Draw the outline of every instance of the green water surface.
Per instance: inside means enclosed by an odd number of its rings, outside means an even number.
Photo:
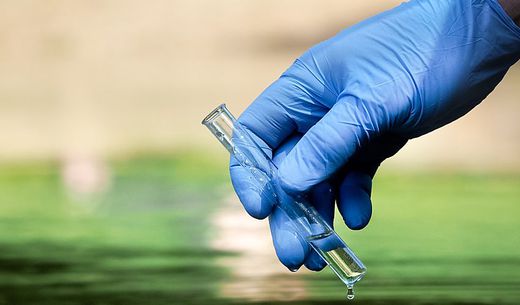
[[[72,194],[64,188],[60,177],[59,164],[47,163],[0,166],[0,304],[241,304],[254,302],[222,296],[218,289],[232,277],[230,269],[215,262],[219,259],[240,254],[213,250],[209,245],[213,229],[209,220],[231,191],[225,165],[203,154],[184,153],[169,157],[134,158],[110,163],[112,182],[107,191],[85,197]],[[384,172],[374,182],[374,212],[371,224],[364,231],[354,232],[347,230],[337,219],[336,228],[367,266],[369,275],[356,287],[357,297],[353,304],[520,304],[520,174],[406,173]],[[291,276],[303,278],[308,291],[306,299],[292,302],[262,301],[257,304],[346,304],[345,289],[329,270],[319,273]]]

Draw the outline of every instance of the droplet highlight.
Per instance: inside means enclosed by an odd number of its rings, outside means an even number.
[[[349,286],[351,287],[346,287],[348,288],[347,293],[347,299],[349,300],[353,300],[355,296],[353,288],[353,286]]]

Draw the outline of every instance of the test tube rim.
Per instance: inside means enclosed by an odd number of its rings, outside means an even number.
[[[207,125],[216,119],[221,113],[225,112],[226,107],[226,103],[222,103],[212,111],[202,120],[201,124],[206,125]]]

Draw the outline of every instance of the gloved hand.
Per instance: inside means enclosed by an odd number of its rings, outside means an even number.
[[[313,47],[302,56],[276,81],[259,96],[238,119],[253,135],[278,166],[281,186],[290,194],[310,192],[311,201],[328,222],[332,222],[335,200],[348,228],[361,230],[370,220],[372,210],[370,198],[373,175],[382,161],[396,153],[410,139],[425,134],[462,116],[482,101],[502,79],[508,68],[520,58],[520,29],[494,0],[417,0],[405,3],[396,8],[364,21]],[[324,262],[301,240],[295,235],[281,211],[273,208],[273,202],[263,197],[252,184],[249,174],[232,159],[230,169],[233,185],[243,205],[251,216],[261,219],[271,214],[270,225],[275,248],[280,261],[292,271],[304,264],[311,270],[323,269]]]

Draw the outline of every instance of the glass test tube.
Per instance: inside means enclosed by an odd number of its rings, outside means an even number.
[[[324,220],[316,210],[302,198],[294,198],[285,193],[276,182],[277,168],[268,156],[262,150],[243,126],[239,124],[223,103],[211,112],[202,122],[217,138],[221,143],[237,160],[243,167],[249,169],[251,176],[259,186],[258,190],[265,196],[271,196],[274,202],[285,212],[298,235],[309,243],[312,248],[323,258],[334,272],[347,286],[349,290],[348,299],[353,298],[352,286],[366,274],[366,268],[346,244]]]

